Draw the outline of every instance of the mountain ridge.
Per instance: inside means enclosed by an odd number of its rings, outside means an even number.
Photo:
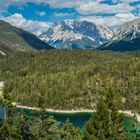
[[[121,51],[127,51],[140,50],[140,18],[133,20],[129,22],[124,23],[116,32],[115,34],[110,41],[100,46],[98,49],[102,50],[106,50]]]
[[[7,54],[14,52],[25,51],[38,50],[51,49],[54,47],[52,47],[38,38],[37,36],[23,29],[15,27],[8,23],[4,21],[0,20],[0,53],[4,55]]]

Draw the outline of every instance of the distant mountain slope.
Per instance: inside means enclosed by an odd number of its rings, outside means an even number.
[[[123,25],[116,31],[116,33],[110,41],[104,44],[100,47],[99,48],[99,49],[104,50],[122,51],[127,51],[140,50],[140,19],[135,19],[137,20],[134,20],[130,22],[128,22]]]
[[[51,27],[49,28],[47,32],[44,33],[39,36],[42,40],[55,47],[56,48],[95,48],[99,46],[103,43],[107,41],[113,36],[113,32],[109,29],[105,27],[101,26],[98,26],[90,22],[86,21],[80,21],[68,20],[63,21],[63,22],[55,24]]]
[[[13,26],[6,22],[0,20],[0,54],[4,55],[4,54],[12,52],[25,51],[34,50],[51,49],[52,47],[46,43],[41,40],[33,34],[29,32],[19,28],[17,28]]]

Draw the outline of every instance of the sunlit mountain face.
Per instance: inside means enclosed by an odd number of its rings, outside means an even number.
[[[92,48],[94,49],[106,42],[110,39],[113,35],[114,34],[112,30],[104,26],[98,25],[93,24],[92,22],[84,21],[66,20],[58,24],[55,24],[51,27],[45,32],[39,36],[40,39],[53,46],[56,48],[71,48],[69,49],[76,48],[81,48],[85,49]]]

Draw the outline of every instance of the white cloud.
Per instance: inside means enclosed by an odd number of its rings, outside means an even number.
[[[109,26],[113,28],[118,27],[120,25],[121,25],[126,22],[136,19],[137,17],[135,16],[131,13],[127,13],[121,14],[121,13],[114,16],[105,17],[99,16],[91,16],[79,17],[79,20],[86,20],[94,23],[98,25],[102,25]]]
[[[36,14],[42,17],[46,15],[46,12],[44,11],[36,11]]]
[[[15,13],[16,14],[7,17],[1,16],[0,19],[5,21],[8,22],[14,26],[25,29],[26,30],[30,31],[36,34],[38,34],[45,31],[49,28],[52,23],[43,22],[30,20],[26,20],[21,14]]]
[[[128,3],[139,2],[139,0],[123,0],[123,2]]]
[[[59,3],[58,0],[44,0],[44,4],[45,3],[49,4],[51,8],[72,8],[76,7],[77,3],[79,3],[79,1],[83,2],[82,1],[84,0],[77,0],[78,1],[72,0],[59,0]]]
[[[99,2],[107,1],[105,0],[5,0],[0,0],[0,9],[8,9],[6,8],[10,5],[18,5],[22,6],[28,2],[32,2],[38,4],[42,3],[49,4],[51,8],[73,8],[77,11],[82,14],[92,14],[115,13],[126,13],[131,11],[136,8],[134,7],[129,5],[130,2],[138,1],[140,0],[112,0],[112,3],[120,2],[122,2],[114,5],[104,4]],[[44,15],[44,13],[40,13],[40,15]],[[110,0],[106,0],[108,1]]]
[[[73,8],[78,12],[81,14],[85,15],[96,14],[111,14],[126,13],[130,12],[136,8],[136,6],[130,6],[129,2],[140,1],[138,0],[112,0],[112,3],[117,3],[119,4],[115,4],[111,5],[102,3],[100,2],[108,1],[110,0],[59,0],[59,3],[58,0],[42,0],[43,1],[45,2],[43,3],[49,4],[51,8]],[[40,0],[38,0],[40,1],[42,1]]]
[[[0,9],[4,10],[8,10],[6,9],[11,5],[20,5],[27,4],[25,3],[31,1],[29,0],[0,0]]]
[[[135,9],[136,8],[129,5],[126,3],[121,3],[114,5],[103,4],[94,2],[87,2],[86,4],[82,5],[80,5],[77,9],[78,12],[82,14],[86,14],[84,15],[89,14],[111,14],[122,13],[126,13],[131,11]]]
[[[81,20],[88,20],[94,22],[95,22],[98,24],[103,24],[108,25],[112,27],[120,25],[125,22],[128,21],[138,18],[130,12],[138,7],[139,6],[131,6],[129,5],[130,1],[132,3],[140,0],[0,0],[0,11],[7,10],[7,7],[8,9],[9,5],[13,5],[24,6],[28,2],[32,2],[38,4],[42,3],[49,4],[50,7],[53,8],[74,8],[77,12],[81,14],[81,17],[78,18]],[[49,26],[49,23],[42,22],[38,21],[27,20],[21,15],[17,13],[13,15],[8,17],[3,17],[3,19],[11,23],[16,26],[29,30],[36,33],[46,30]],[[54,13],[54,16],[58,17],[65,16],[69,16],[72,14],[70,13]],[[92,16],[90,15],[103,14],[112,14],[112,13],[116,15],[114,16]],[[112,5],[101,3],[99,3],[105,1],[111,1],[114,3],[119,3],[117,4]],[[40,16],[44,16],[47,14],[43,11],[38,11],[38,13],[36,13]],[[139,14],[140,12],[140,11],[136,10],[138,11]]]
[[[54,13],[53,15],[57,17],[58,17],[71,16],[75,15],[72,13]]]

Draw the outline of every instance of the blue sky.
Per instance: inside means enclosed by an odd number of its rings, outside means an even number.
[[[103,25],[113,27],[111,28],[117,27],[125,22],[138,18],[140,15],[140,0],[0,0],[0,19],[7,21],[14,25],[25,29],[31,31],[35,33],[39,33],[46,30],[50,27],[50,25],[54,23],[55,22],[60,22],[67,19],[76,20],[87,20],[94,23],[99,25]]]
[[[47,4],[39,4],[31,3],[27,3],[27,5],[26,6],[19,8],[21,7],[13,6],[13,5],[8,8],[7,16],[16,13],[22,14],[23,17],[27,19],[34,20],[42,21],[47,22],[59,22],[68,18],[71,19],[76,19],[76,18],[78,14],[78,12],[76,12],[74,8],[59,8],[61,9],[56,8],[52,8]]]

